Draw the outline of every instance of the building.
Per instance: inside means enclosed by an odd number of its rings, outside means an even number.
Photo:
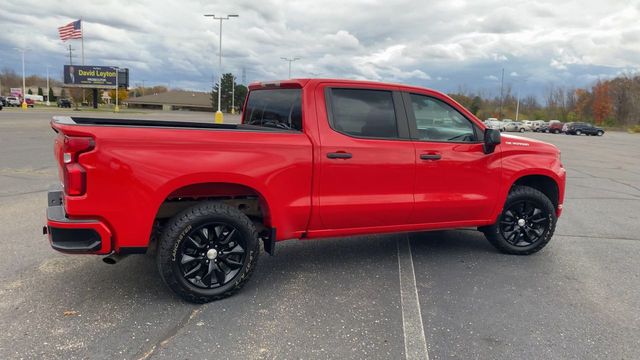
[[[166,92],[127,99],[128,108],[151,109],[161,109],[166,111],[173,110],[211,111],[214,111],[212,104],[210,93],[189,91],[170,91]]]

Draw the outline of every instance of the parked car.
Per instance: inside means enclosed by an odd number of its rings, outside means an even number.
[[[525,132],[526,128],[524,124],[520,122],[511,121],[511,122],[506,123],[503,127],[503,131],[516,132]]]
[[[526,255],[540,251],[550,240],[563,207],[566,176],[557,147],[542,141],[508,136],[485,126],[478,118],[443,93],[413,86],[348,80],[299,79],[250,84],[240,124],[229,124],[55,116],[50,124],[55,131],[54,151],[63,187],[48,194],[47,225],[44,229],[53,248],[66,253],[108,255],[104,261],[114,264],[125,255],[146,253],[151,241],[157,241],[156,259],[160,275],[169,288],[188,301],[202,303],[231,296],[243,286],[257,267],[261,240],[267,253],[274,255],[277,242],[284,240],[340,237],[365,234],[476,227],[503,253]]]
[[[501,120],[501,131],[506,131],[506,124],[507,124],[514,121],[513,120],[508,118],[505,118]]]
[[[2,102],[0,100],[0,110],[4,109],[2,108],[4,107]]]
[[[564,131],[566,134],[577,135],[583,135],[581,134],[596,136],[600,136],[604,135],[604,129],[600,128],[588,123],[580,122],[575,122],[571,123],[567,123]]]
[[[544,132],[544,128],[547,127],[548,127],[548,123],[542,120],[534,120],[536,121],[532,121],[532,131],[537,132]]]
[[[70,99],[66,98],[59,98],[57,101],[57,107],[62,108],[70,108],[72,107],[72,103]]]
[[[6,98],[8,106],[18,107],[21,106],[21,101],[18,97],[10,96]]]
[[[549,122],[548,129],[546,132],[557,134],[561,133],[563,130],[563,123],[558,120],[550,120]]]
[[[489,128],[498,130],[502,131],[503,125],[503,123],[497,120],[487,120],[483,123]]]
[[[0,96],[0,105],[4,106],[8,106],[6,97],[2,96]]]
[[[32,108],[34,107],[35,103],[36,102],[32,99],[27,98],[26,100],[25,98],[25,101],[27,105],[27,107]]]
[[[521,122],[523,123],[526,128],[527,131],[532,131],[533,129],[533,121],[529,120],[522,120]]]

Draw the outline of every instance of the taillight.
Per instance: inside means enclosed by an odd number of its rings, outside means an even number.
[[[86,191],[86,170],[79,164],[78,159],[79,154],[92,150],[95,146],[94,140],[89,137],[79,137],[65,136],[62,148],[62,163],[65,194],[73,196],[83,195]]]

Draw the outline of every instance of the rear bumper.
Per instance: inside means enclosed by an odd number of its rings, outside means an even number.
[[[66,214],[62,200],[63,196],[62,191],[56,190],[48,192],[47,224],[43,232],[48,235],[50,244],[52,248],[63,253],[80,254],[109,254],[113,245],[111,244],[112,234],[108,227],[101,220],[91,219],[69,219]]]

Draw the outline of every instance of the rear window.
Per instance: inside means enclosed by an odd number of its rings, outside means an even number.
[[[391,138],[398,138],[397,124],[393,100],[392,91],[360,89],[347,89],[333,88],[331,94],[333,128],[339,132],[358,137]]]
[[[244,124],[292,130],[302,131],[301,89],[271,89],[267,90],[254,90],[249,93],[249,97],[244,111],[243,120]]]

